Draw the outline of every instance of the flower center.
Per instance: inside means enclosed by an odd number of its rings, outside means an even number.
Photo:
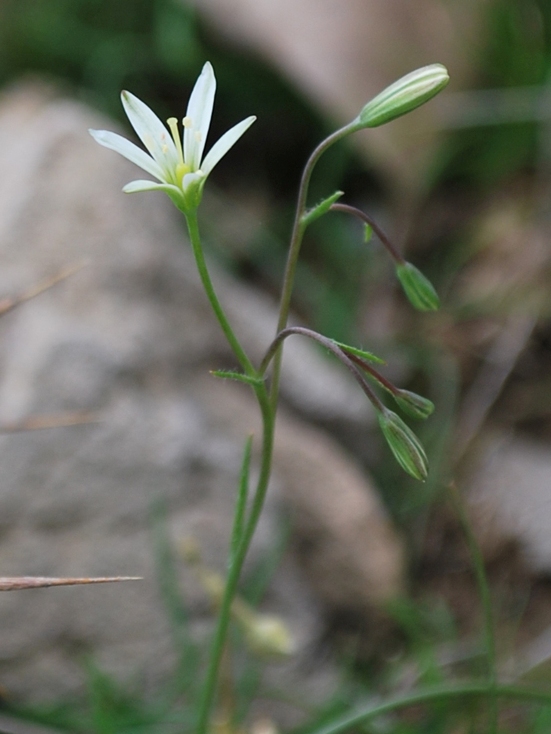
[[[176,148],[179,160],[175,172],[176,178],[178,185],[182,186],[184,176],[191,171],[190,165],[185,164],[182,145],[178,127],[178,122],[176,118],[172,117],[167,120]]]

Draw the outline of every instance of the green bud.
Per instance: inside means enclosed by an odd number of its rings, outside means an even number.
[[[428,418],[434,412],[434,404],[428,399],[413,392],[399,388],[393,396],[396,402],[404,412],[413,417],[424,419]]]
[[[430,281],[424,276],[422,272],[410,263],[404,262],[397,265],[396,270],[396,274],[409,301],[417,310],[424,311],[434,311],[438,309],[440,305],[439,297]]]
[[[424,450],[418,438],[397,414],[385,408],[378,416],[379,424],[386,440],[399,465],[411,476],[424,482],[428,475],[428,461]]]
[[[448,84],[449,76],[446,68],[440,64],[433,64],[421,68],[403,77],[385,89],[365,106],[358,117],[358,121],[365,127],[375,127],[386,123],[420,106],[432,98]]]
[[[336,191],[330,196],[323,200],[313,207],[304,213],[301,220],[303,225],[307,226],[328,212],[332,204],[333,204],[345,193],[341,191]]]

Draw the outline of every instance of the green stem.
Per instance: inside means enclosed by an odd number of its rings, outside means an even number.
[[[490,688],[495,688],[497,684],[497,670],[495,640],[495,628],[490,589],[485,569],[484,559],[479,544],[475,535],[462,498],[454,485],[451,485],[451,492],[452,500],[462,526],[471,557],[484,617],[484,638],[486,654],[488,684]],[[493,697],[490,713],[491,721],[490,734],[496,734],[498,727],[498,713],[497,698]]]
[[[217,624],[210,651],[208,668],[200,702],[196,734],[206,734],[217,685],[218,673],[224,650],[230,619],[231,608],[236,592],[243,565],[261,513],[269,482],[273,449],[275,418],[265,386],[263,384],[254,389],[262,412],[263,428],[263,435],[261,467],[251,510],[243,531],[242,537],[232,556],[228,571],[223,597],[221,602]]]
[[[551,695],[547,693],[505,685],[493,685],[483,682],[416,691],[410,694],[393,699],[369,709],[344,716],[316,732],[316,734],[343,734],[349,730],[356,728],[379,716],[398,711],[409,707],[457,699],[490,696],[495,702],[499,698],[509,698],[522,701],[551,705]]]
[[[207,296],[219,323],[226,338],[245,373],[250,376],[256,376],[256,371],[231,327],[222,307],[215,292],[205,260],[200,237],[196,211],[186,213],[186,219],[191,243],[198,271]]]
[[[244,525],[241,539],[231,556],[216,628],[211,646],[206,677],[200,701],[196,734],[206,734],[217,685],[218,673],[224,650],[230,619],[231,605],[236,593],[241,571],[263,508],[270,477],[273,451],[275,424],[281,364],[281,348],[275,357],[271,389],[269,395],[265,383],[253,387],[262,414],[263,434],[260,472],[248,517]],[[282,290],[277,333],[281,331],[287,323],[296,268],[305,226],[302,220],[305,211],[309,182],[315,165],[319,158],[331,145],[358,128],[356,120],[331,135],[316,148],[307,162],[301,181],[296,214]],[[185,214],[194,255],[202,282],[210,302],[221,327],[244,371],[249,376],[257,378],[258,374],[234,333],[216,296],[204,259],[199,232],[196,212]]]
[[[261,382],[253,387],[262,415],[263,430],[260,472],[250,512],[246,520],[242,517],[237,517],[237,523],[243,526],[240,539],[232,537],[232,548],[223,596],[221,601],[217,624],[211,645],[206,676],[201,695],[196,734],[207,734],[210,716],[216,692],[219,670],[223,655],[230,620],[232,603],[235,596],[243,565],[262,510],[270,478],[273,450],[275,419],[275,411],[272,407],[265,384]],[[252,377],[257,377],[258,373],[249,359],[232,329],[217,297],[204,259],[196,213],[186,213],[186,218],[191,242],[200,277],[209,300],[221,327],[241,366],[246,374]],[[246,482],[248,459],[246,455],[242,472],[241,483]],[[243,485],[240,490],[244,496]]]
[[[277,325],[276,334],[282,331],[287,325],[297,265],[303,237],[306,226],[303,221],[303,217],[306,210],[308,190],[313,170],[320,157],[327,149],[347,135],[358,129],[357,120],[334,132],[319,144],[312,153],[305,166],[300,183],[295,217],[291,237],[280,301],[279,314]],[[280,347],[274,359],[270,396],[272,407],[276,407],[278,398],[282,355],[282,351]]]
[[[402,265],[406,263],[405,259],[393,244],[383,230],[378,225],[373,218],[358,208],[348,205],[339,203],[335,203],[330,206],[330,211],[340,212],[350,214],[358,218],[373,230],[394,261],[398,265]]]
[[[243,527],[248,497],[250,468],[253,437],[249,435],[246,440],[241,470],[236,503],[234,514],[234,521],[232,531],[230,546],[230,560],[234,556],[241,539],[243,531]]]
[[[293,327],[288,327],[279,333],[269,346],[259,369],[259,374],[263,375],[271,361],[277,354],[283,341],[288,337],[292,335],[301,335],[316,341],[336,356],[343,365],[349,370],[373,405],[376,411],[380,413],[385,410],[384,405],[368,384],[361,373],[355,365],[351,355],[346,354],[342,348],[332,340],[310,329],[303,327],[295,326]]]

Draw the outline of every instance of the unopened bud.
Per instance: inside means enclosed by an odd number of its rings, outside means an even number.
[[[421,68],[403,77],[385,89],[365,106],[358,117],[358,121],[365,127],[377,127],[407,113],[428,101],[446,86],[449,81],[449,76],[446,68],[440,64],[434,64]]]
[[[289,630],[284,622],[276,616],[256,613],[247,618],[240,620],[246,641],[252,652],[263,657],[275,658],[286,657],[293,654],[295,646]]]
[[[418,438],[396,413],[386,409],[378,414],[379,425],[390,448],[399,465],[409,474],[420,481],[425,481],[428,475],[428,461],[424,450]]]
[[[438,309],[440,305],[440,301],[437,293],[433,286],[423,273],[409,262],[404,262],[397,265],[396,270],[396,274],[409,301],[417,310],[424,311],[433,311]]]
[[[396,402],[404,412],[413,417],[424,419],[428,418],[434,412],[434,404],[429,399],[410,391],[402,389],[398,389],[393,395]]]

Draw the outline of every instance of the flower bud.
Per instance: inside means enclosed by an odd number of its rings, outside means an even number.
[[[420,481],[425,481],[428,475],[428,461],[424,450],[418,438],[398,415],[385,408],[378,416],[379,424],[386,440],[399,465],[409,474]]]
[[[434,412],[434,404],[429,399],[410,391],[402,389],[398,389],[393,395],[396,402],[404,412],[416,418],[426,419]]]
[[[365,127],[375,127],[381,125],[409,112],[428,101],[446,86],[449,81],[449,76],[446,68],[440,64],[434,64],[421,68],[403,77],[385,89],[365,106],[358,117],[358,121]]]
[[[247,644],[252,652],[263,657],[273,658],[286,657],[293,654],[295,646],[289,630],[283,621],[276,616],[254,613],[248,617],[240,620]]]
[[[417,310],[424,311],[433,311],[438,309],[440,305],[439,297],[430,281],[423,275],[424,274],[409,262],[402,262],[396,266],[396,274],[409,301]]]

